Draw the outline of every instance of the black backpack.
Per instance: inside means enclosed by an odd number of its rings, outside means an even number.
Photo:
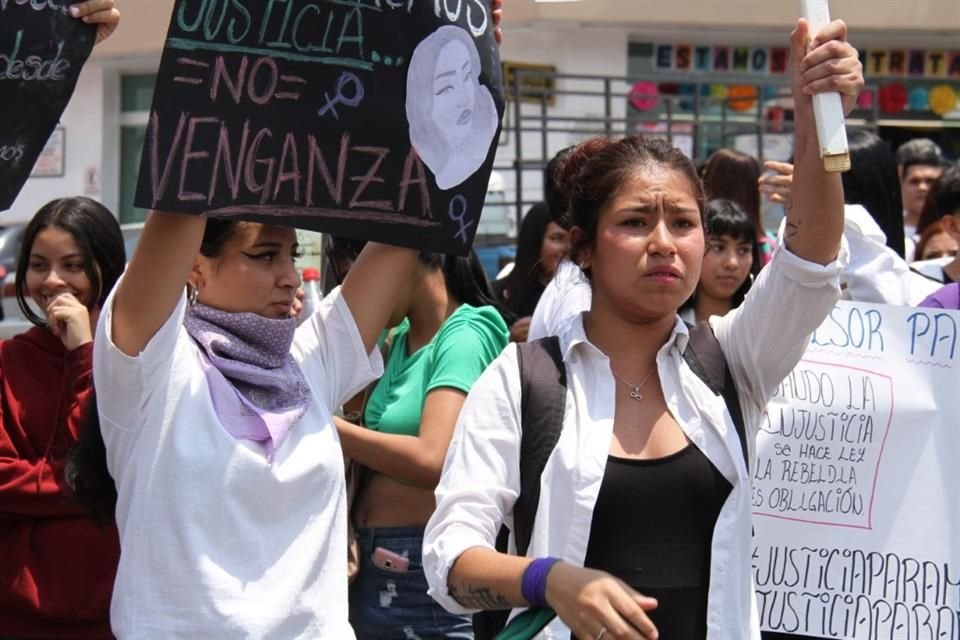
[[[554,336],[518,344],[518,361],[521,385],[521,409],[520,492],[513,508],[513,521],[517,555],[525,556],[529,545],[540,495],[540,479],[548,458],[559,440],[563,422],[566,390],[566,372],[558,338]],[[745,462],[749,470],[749,460],[744,421],[736,389],[720,345],[709,325],[704,322],[690,328],[690,337],[683,356],[691,370],[717,395],[722,396],[736,428]],[[479,612],[473,615],[474,640],[492,640],[505,628],[510,609]],[[510,530],[502,526],[497,537],[496,550],[507,554]]]

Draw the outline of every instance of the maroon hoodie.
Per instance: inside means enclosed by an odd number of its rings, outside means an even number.
[[[112,638],[109,628],[109,603],[119,555],[119,543],[115,525],[101,527],[93,523],[68,497],[62,480],[65,457],[76,438],[92,391],[92,342],[68,352],[60,340],[44,328],[36,327],[0,344],[0,410],[3,424],[0,433],[0,637],[78,639]]]

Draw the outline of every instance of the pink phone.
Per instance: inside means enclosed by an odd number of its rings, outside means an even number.
[[[381,547],[377,547],[373,550],[372,557],[373,564],[379,568],[388,571],[399,573],[403,573],[408,571],[410,562],[408,558],[406,557]]]

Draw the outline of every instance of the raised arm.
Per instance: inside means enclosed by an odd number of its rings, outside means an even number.
[[[112,338],[115,345],[126,355],[137,356],[172,313],[184,291],[188,276],[198,255],[207,219],[200,216],[153,211],[148,217],[139,243],[116,293],[112,313]]]
[[[791,252],[808,261],[826,265],[837,257],[844,225],[842,181],[839,174],[825,172],[819,152],[812,97],[817,92],[838,91],[842,94],[846,111],[850,110],[863,83],[862,69],[856,49],[846,42],[847,28],[843,21],[834,21],[815,36],[808,49],[810,38],[808,21],[801,18],[791,36],[793,74],[792,87],[795,105],[794,175],[791,200],[786,215],[785,243]]]
[[[371,242],[364,247],[342,284],[342,294],[357,324],[365,349],[369,353],[374,349],[391,313],[396,306],[404,282],[408,279],[417,259],[418,251]]]

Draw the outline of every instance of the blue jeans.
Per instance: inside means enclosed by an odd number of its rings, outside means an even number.
[[[350,622],[359,640],[423,640],[441,638],[473,640],[471,617],[452,614],[446,611],[427,594],[428,587],[422,566],[423,527],[393,527],[388,528],[362,528],[357,530],[360,566],[358,575],[350,586],[349,603]],[[372,562],[373,550],[378,546],[406,557],[410,561],[408,571],[396,572],[380,568]]]

